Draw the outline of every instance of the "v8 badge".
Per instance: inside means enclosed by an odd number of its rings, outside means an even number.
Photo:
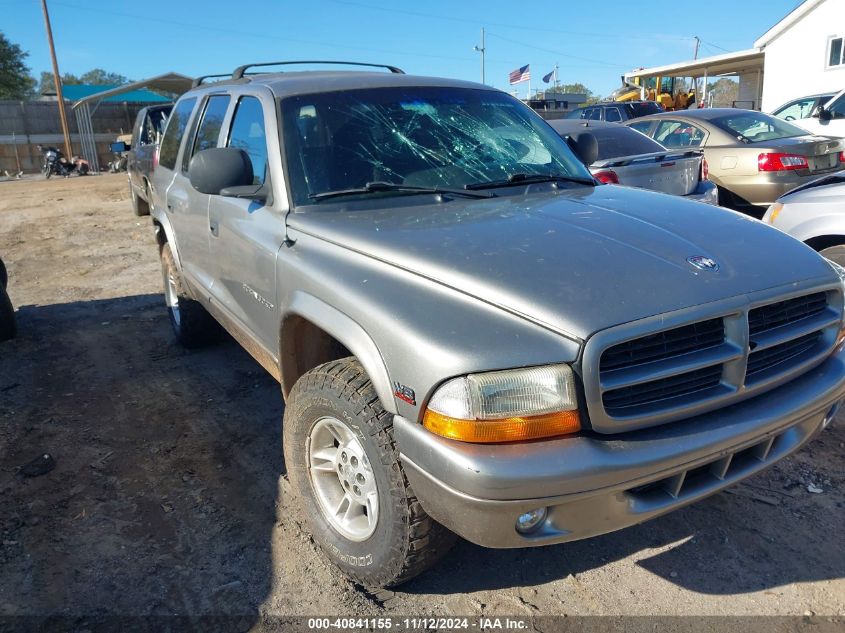
[[[416,405],[415,394],[415,390],[396,381],[393,383],[394,389],[394,395],[403,401],[411,405]]]

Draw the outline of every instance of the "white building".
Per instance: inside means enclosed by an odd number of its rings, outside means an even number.
[[[838,92],[845,87],[845,0],[804,0],[806,1],[781,20],[755,42],[754,46],[764,52],[764,76],[762,96],[762,109],[769,112],[789,100],[807,95],[825,92]]]
[[[754,48],[732,53],[634,71],[626,75],[626,79],[638,78],[642,81],[654,77],[685,77],[709,80],[725,76],[737,77],[739,81],[739,93],[736,106],[770,111],[792,99],[823,92],[837,92],[845,88],[845,0],[806,0],[754,42]]]

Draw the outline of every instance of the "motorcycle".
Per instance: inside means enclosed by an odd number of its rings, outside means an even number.
[[[89,169],[87,160],[76,157],[69,161],[64,156],[62,152],[56,148],[52,147],[43,148],[39,146],[40,150],[43,154],[42,172],[47,180],[53,175],[68,177],[73,173],[81,175],[86,175]]]

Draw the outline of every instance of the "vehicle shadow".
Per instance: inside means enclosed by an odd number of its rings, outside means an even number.
[[[0,615],[21,615],[42,618],[83,618],[117,616],[237,616],[241,631],[258,618],[258,608],[272,590],[271,544],[283,466],[280,425],[283,402],[278,384],[233,341],[225,340],[204,350],[186,351],[175,344],[159,294],[44,306],[21,306],[17,313],[19,338],[0,345],[0,465],[1,594]],[[55,469],[40,476],[23,478],[18,468],[46,452],[55,460]]]

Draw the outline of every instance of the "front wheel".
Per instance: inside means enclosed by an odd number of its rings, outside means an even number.
[[[845,267],[845,245],[837,245],[820,250],[819,254],[841,266]]]
[[[430,568],[448,551],[455,539],[454,535],[427,515],[420,505],[405,476],[393,438],[392,416],[382,408],[369,379],[357,360],[350,357],[318,366],[302,376],[292,389],[284,414],[283,441],[286,467],[290,480],[315,540],[329,560],[355,582],[372,587],[396,586]]]

